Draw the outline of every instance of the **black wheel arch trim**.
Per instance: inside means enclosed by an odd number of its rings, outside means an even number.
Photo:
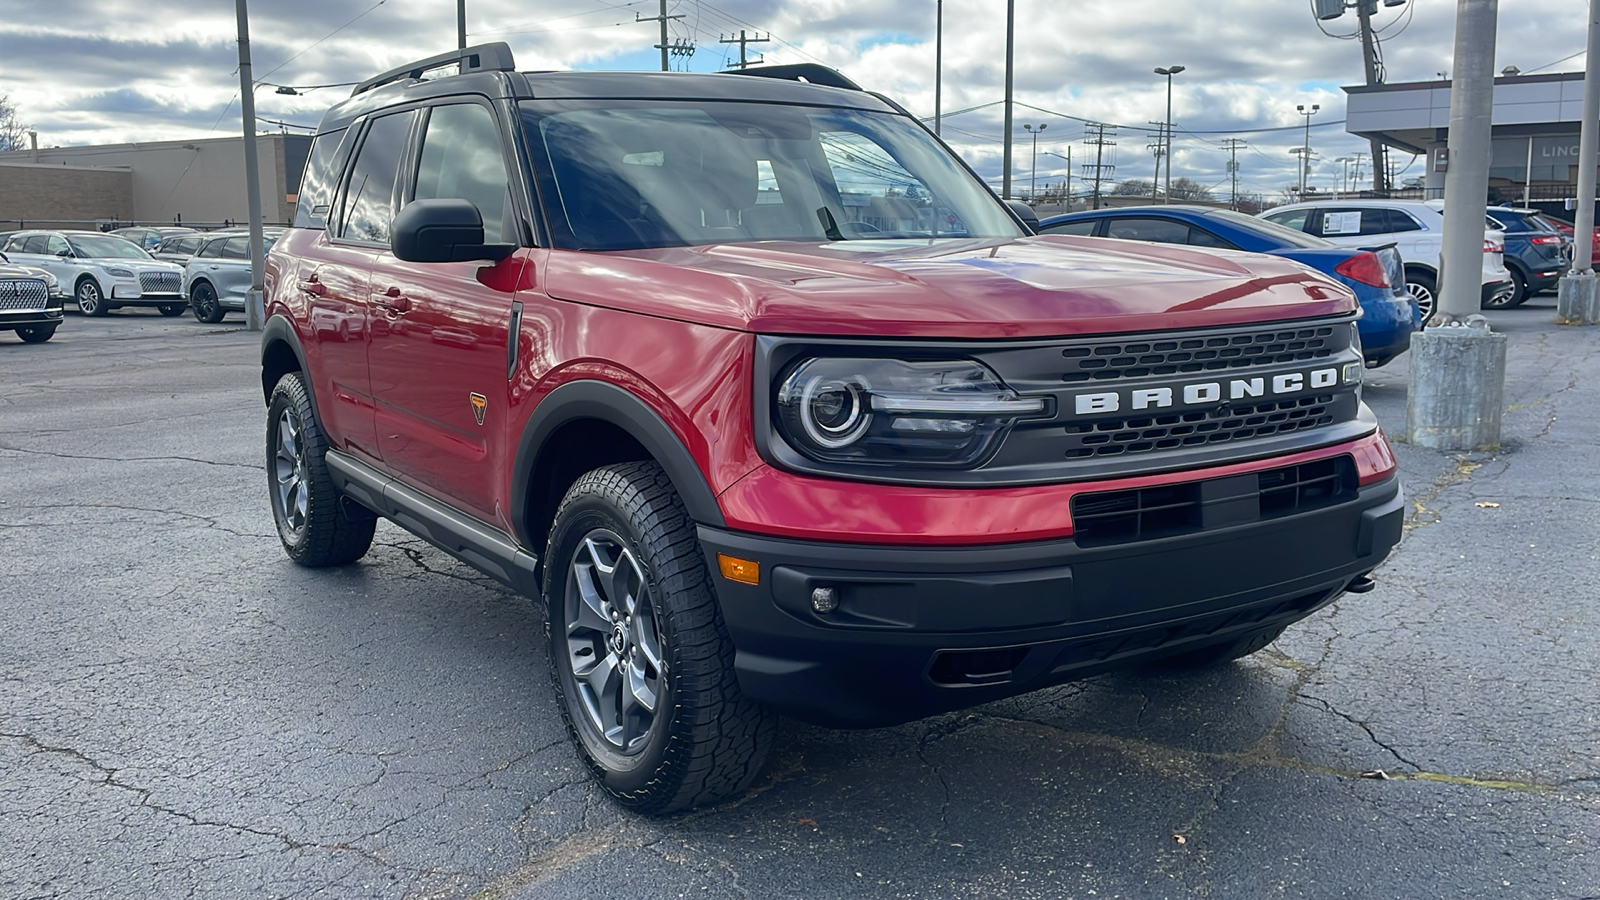
[[[320,416],[320,407],[317,401],[316,392],[306,361],[306,356],[298,334],[287,317],[280,314],[272,316],[263,326],[261,342],[262,382],[264,400],[270,403],[272,392],[276,382],[268,383],[267,373],[268,351],[277,343],[285,344],[296,359],[298,370],[305,375],[304,383],[314,411]]]
[[[511,515],[519,542],[528,547],[531,540],[527,524],[529,480],[550,437],[562,426],[579,419],[597,419],[619,427],[638,441],[664,469],[682,500],[691,519],[700,524],[725,528],[725,522],[713,491],[692,455],[668,424],[652,408],[634,394],[616,385],[596,380],[578,380],[558,386],[539,402],[526,424],[517,447],[510,495]]]

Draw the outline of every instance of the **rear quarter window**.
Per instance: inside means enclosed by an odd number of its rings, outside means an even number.
[[[1083,236],[1093,236],[1098,220],[1093,219],[1079,221],[1067,222],[1041,227],[1040,234],[1059,234]]]
[[[321,134],[315,138],[307,161],[296,206],[294,225],[300,228],[325,228],[332,198],[348,152],[344,144],[347,128]]]

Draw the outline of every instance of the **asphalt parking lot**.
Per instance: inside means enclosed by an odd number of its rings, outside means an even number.
[[[1556,328],[1550,296],[1489,317],[1511,339],[1504,450],[1446,455],[1397,445],[1412,507],[1407,537],[1370,594],[1346,597],[1250,659],[1204,675],[1117,674],[892,729],[843,733],[785,722],[768,773],[746,799],[670,819],[645,820],[620,811],[591,786],[565,736],[549,682],[541,610],[386,523],[363,563],[335,572],[299,570],[280,552],[266,499],[256,338],[233,321],[219,327],[127,309],[104,320],[70,316],[53,342],[28,346],[0,333],[0,798],[0,896],[9,898],[1130,897],[1584,898],[1600,896],[1600,457],[1600,329]],[[1406,357],[1369,375],[1367,399],[1393,434],[1403,432]]]

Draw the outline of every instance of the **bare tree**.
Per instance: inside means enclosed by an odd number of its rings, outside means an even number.
[[[1214,198],[1210,189],[1187,177],[1180,177],[1171,184],[1171,197],[1175,200],[1200,200],[1209,201]]]
[[[28,134],[30,126],[19,119],[16,106],[9,101],[9,95],[0,95],[0,151],[28,149]]]
[[[1126,196],[1151,196],[1153,189],[1152,182],[1138,179],[1127,179],[1117,184],[1111,191],[1111,195]]]

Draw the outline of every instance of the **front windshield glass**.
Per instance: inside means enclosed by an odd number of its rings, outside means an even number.
[[[1230,210],[1213,210],[1205,215],[1228,222],[1238,227],[1268,236],[1294,247],[1310,249],[1326,249],[1336,246],[1331,241],[1292,229],[1271,221]]]
[[[150,255],[141,247],[123,238],[110,235],[98,235],[94,236],[72,235],[67,238],[74,255],[81,258],[112,259],[151,259]]]
[[[899,115],[848,109],[721,102],[547,101],[522,104],[524,124],[539,161],[541,186],[559,246],[570,249],[609,250],[774,240],[815,242],[876,239],[1015,238],[1023,233],[995,197],[914,122]]]

